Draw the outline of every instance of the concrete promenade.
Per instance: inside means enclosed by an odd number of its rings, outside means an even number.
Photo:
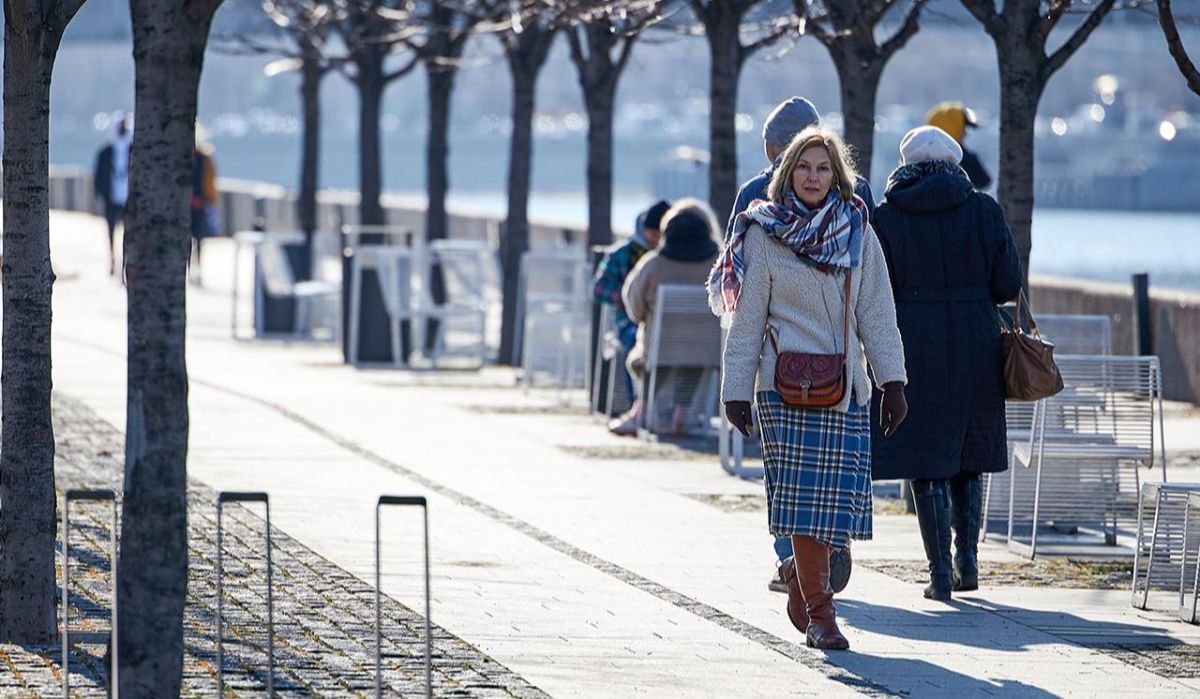
[[[982,589],[946,605],[921,599],[920,586],[859,565],[838,607],[854,651],[827,655],[806,649],[784,614],[784,597],[765,588],[773,562],[763,512],[713,507],[714,496],[754,498],[762,486],[724,476],[714,460],[626,457],[638,443],[610,436],[582,412],[557,407],[552,395],[513,389],[512,373],[357,371],[343,365],[334,346],[235,341],[229,335],[231,242],[216,239],[206,244],[203,288],[191,288],[188,299],[191,431],[189,477],[213,489],[268,490],[272,499],[272,524],[327,560],[368,582],[373,580],[374,501],[381,493],[421,493],[430,497],[434,621],[550,696],[746,696],[839,695],[1186,696],[1200,692],[1197,672],[1150,671],[1134,666],[1135,648],[1200,643],[1200,628],[1179,623],[1167,611],[1133,611],[1127,591],[1000,587]],[[54,268],[54,390],[82,404],[120,431],[125,423],[125,294],[107,271],[103,222],[91,216],[54,212],[51,225]],[[384,592],[412,609],[421,609],[419,522],[413,513],[387,513]],[[921,558],[913,517],[878,515],[875,541],[854,548],[859,560]],[[1172,421],[1166,444],[1200,450],[1200,431],[1191,417]],[[986,546],[985,560],[1016,561],[997,547]]]

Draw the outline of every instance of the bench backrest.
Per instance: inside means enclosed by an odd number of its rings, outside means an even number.
[[[662,285],[658,287],[654,312],[654,321],[651,331],[651,345],[648,349],[647,371],[653,366],[675,367],[720,368],[722,350],[720,320],[711,311],[708,305],[706,288],[699,284],[689,285]]]

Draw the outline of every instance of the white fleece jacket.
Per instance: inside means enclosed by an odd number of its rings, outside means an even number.
[[[827,274],[801,261],[794,252],[770,238],[760,226],[754,225],[747,231],[744,245],[745,273],[737,309],[733,314],[722,361],[722,401],[752,401],[757,382],[758,390],[773,390],[776,355],[765,335],[768,324],[773,327],[780,351],[835,353],[843,350],[844,280],[840,275]],[[849,369],[853,394],[861,406],[868,403],[872,394],[866,367],[868,360],[876,383],[907,382],[902,341],[898,328],[894,300],[884,255],[872,227],[865,227],[861,265],[852,271]],[[835,410],[847,412],[850,402],[849,394]]]

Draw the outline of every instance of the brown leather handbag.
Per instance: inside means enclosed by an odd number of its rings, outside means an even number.
[[[830,408],[841,403],[846,395],[848,378],[847,374],[849,337],[851,276],[848,271],[845,275],[845,303],[843,352],[834,354],[822,354],[779,351],[772,327],[768,326],[768,337],[776,356],[774,386],[784,403],[793,407],[814,408]]]
[[[1053,357],[1054,344],[1042,338],[1030,311],[1025,294],[1022,290],[1017,301],[1015,322],[1010,326],[1001,319],[1001,332],[1004,357],[1004,377],[1006,398],[1019,401],[1034,401],[1052,396],[1063,390],[1064,383]],[[1026,320],[1029,328],[1028,332],[1023,328]]]

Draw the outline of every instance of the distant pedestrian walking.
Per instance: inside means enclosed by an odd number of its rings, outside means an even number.
[[[132,133],[132,119],[124,114],[117,119],[112,140],[98,152],[94,169],[93,178],[95,193],[103,202],[109,242],[110,276],[116,274],[115,255],[115,231],[118,224],[123,222],[129,187],[128,179]]]
[[[926,124],[939,128],[953,138],[962,149],[962,158],[960,164],[975,189],[984,190],[990,186],[992,178],[976,154],[966,148],[964,142],[968,128],[976,128],[978,123],[975,113],[960,102],[942,102],[934,107],[927,116]]]
[[[662,216],[662,243],[659,248],[645,254],[628,277],[622,291],[624,306],[630,319],[637,323],[636,342],[627,357],[626,364],[637,388],[639,403],[644,408],[649,397],[644,394],[645,363],[657,338],[652,335],[658,286],[672,284],[692,284],[701,289],[719,251],[716,239],[719,228],[714,215],[705,203],[685,197]],[[674,393],[667,405],[673,411],[666,425],[655,424],[656,416],[639,412],[632,427],[635,435],[639,419],[654,429],[677,435],[683,434],[686,404],[691,399],[682,393],[684,387],[695,384],[700,370],[677,366],[668,371],[658,383]]]
[[[832,131],[810,127],[795,137],[780,156],[768,188],[769,200],[755,203],[739,217],[707,284],[714,312],[732,314],[722,365],[722,398],[730,423],[749,435],[752,397],[757,401],[762,436],[769,525],[772,535],[791,538],[794,564],[785,573],[789,590],[788,615],[794,625],[805,632],[809,647],[844,650],[850,645],[837,626],[830,577],[830,548],[848,546],[851,539],[869,539],[872,535],[868,360],[874,380],[884,388],[883,420],[889,435],[905,419],[903,352],[886,265],[863,201],[852,193],[855,176],[845,144]]]
[[[953,590],[977,590],[977,544],[983,516],[980,474],[1007,469],[1007,453],[1001,344],[997,305],[1016,298],[1023,280],[1020,263],[1000,206],[990,196],[975,191],[959,163],[962,152],[956,141],[942,130],[927,126],[909,131],[900,144],[903,165],[891,174],[875,222],[892,280],[909,379],[908,394],[913,404],[904,430],[889,440],[873,440],[873,478],[878,479],[910,479],[922,538],[929,563],[930,583],[923,595],[945,601]],[[955,556],[951,562],[951,528],[954,534]]]
[[[726,241],[731,236],[737,217],[755,201],[768,199],[767,191],[777,160],[795,135],[809,127],[817,126],[820,118],[816,107],[804,97],[794,96],[778,105],[765,120],[762,132],[763,144],[768,166],[741,186],[726,228]],[[792,544],[789,537],[774,539],[774,549],[776,556],[776,571],[769,583],[769,589],[786,593],[787,587],[779,571],[791,569]],[[852,567],[852,560],[849,548],[838,547],[831,554],[831,583],[835,592],[840,592],[848,582]],[[874,207],[873,195],[866,179],[856,174],[854,184],[854,192],[866,205],[869,218],[873,217]]]
[[[632,235],[627,239],[612,246],[606,253],[597,269],[593,286],[593,296],[596,303],[611,306],[615,338],[620,344],[627,356],[634,346],[637,333],[638,323],[627,314],[622,296],[622,290],[627,278],[641,258],[647,253],[657,248],[661,239],[660,225],[664,215],[670,208],[669,202],[660,200],[638,215]],[[634,397],[634,404],[626,413],[614,419],[608,428],[616,434],[627,435],[637,434],[637,418],[640,408],[630,374],[622,367],[628,395]]]
[[[191,207],[191,233],[193,241],[193,261],[190,271],[190,280],[197,286],[202,285],[202,243],[207,238],[220,235],[218,219],[218,193],[216,185],[216,170],[212,147],[203,141],[199,127],[197,127],[197,139],[194,153]]]

